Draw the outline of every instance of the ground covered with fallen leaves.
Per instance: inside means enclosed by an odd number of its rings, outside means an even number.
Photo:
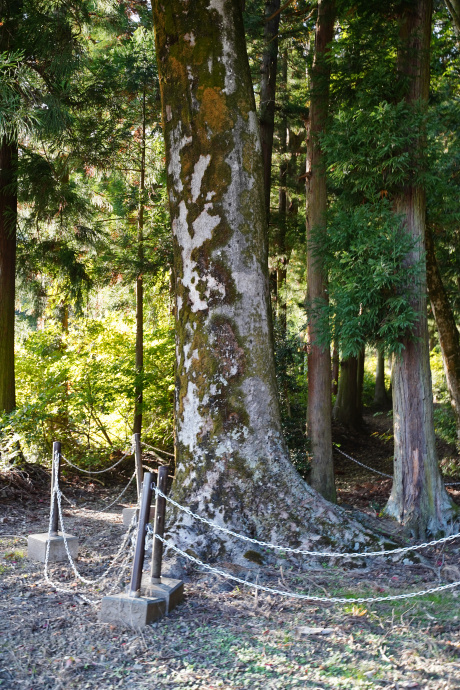
[[[460,588],[402,601],[339,604],[303,602],[246,589],[199,570],[190,570],[185,581],[185,600],[169,616],[141,630],[99,623],[100,598],[111,588],[119,590],[128,582],[130,571],[122,556],[108,578],[89,588],[77,583],[70,567],[63,563],[51,565],[47,583],[42,564],[27,559],[26,535],[47,531],[49,515],[49,472],[31,466],[20,473],[0,476],[0,688],[35,690],[136,688],[259,689],[312,688],[316,689],[383,688],[443,689],[460,688]],[[360,559],[357,568],[344,570],[340,563],[297,564],[288,560],[277,568],[254,566],[249,572],[220,563],[229,572],[285,591],[302,592],[318,596],[367,597],[421,590],[460,579],[460,540],[424,552],[418,562],[408,560]],[[99,513],[125,485],[68,475],[61,486],[69,502],[63,504],[66,529],[80,538],[78,568],[88,580],[102,575],[126,532],[121,519],[121,505]],[[337,480],[339,501],[347,510],[364,512],[366,523],[402,542],[396,526],[378,516],[391,488],[391,480],[376,476],[337,456]],[[384,430],[368,427],[358,439],[338,429],[335,435],[342,449],[381,471],[391,473],[391,452]],[[452,495],[460,503],[460,492],[452,488]],[[125,506],[134,497],[127,493]]]

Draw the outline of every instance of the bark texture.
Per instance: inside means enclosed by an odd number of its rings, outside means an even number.
[[[420,538],[427,533],[434,534],[451,529],[449,522],[458,511],[445,490],[438,466],[435,444],[431,376],[429,360],[426,289],[426,272],[424,269],[415,285],[407,285],[407,290],[419,319],[411,338],[403,340],[404,350],[395,360],[393,374],[393,409],[395,450],[393,487],[385,512],[407,527],[408,531]],[[407,98],[408,103],[427,103],[429,88],[429,54],[432,9],[431,0],[422,0],[408,6],[401,20],[401,50],[398,61],[401,77],[408,80],[409,88]],[[425,215],[426,205],[424,189],[409,183],[402,190],[396,202],[396,211],[403,217],[406,230],[414,241],[414,249],[407,257],[407,265],[422,263],[425,247]]]
[[[18,152],[17,144],[8,142],[4,139],[0,144],[0,412],[11,412],[15,407],[14,333],[15,313],[15,281],[17,196],[14,187],[16,176],[15,170],[17,162]]]
[[[240,0],[173,0],[168,3],[154,2],[153,7],[166,145],[168,188],[174,240],[176,287],[176,473],[172,493],[179,502],[221,524],[251,535],[288,543],[335,543],[341,548],[365,541],[363,529],[321,498],[300,477],[290,464],[281,429],[273,356],[269,298],[263,171],[259,129],[246,51]],[[238,562],[261,561],[263,555],[198,523],[180,511],[169,516],[169,529],[178,545],[208,558],[227,556]]]
[[[311,444],[312,461],[311,484],[320,493],[329,500],[335,502],[336,496],[333,465],[331,431],[331,359],[329,349],[318,346],[318,323],[313,311],[321,302],[327,302],[327,277],[322,268],[320,256],[314,245],[312,233],[320,228],[326,233],[325,216],[327,207],[326,180],[321,147],[317,136],[325,129],[328,110],[330,70],[326,60],[328,45],[332,40],[335,15],[335,5],[333,0],[320,0],[318,4],[318,14],[315,38],[315,53],[311,76],[311,93],[309,127],[309,136],[307,144],[307,181],[306,185],[307,205],[307,304],[309,311],[307,339],[308,343],[308,398],[307,431]]]
[[[452,309],[446,292],[443,283],[435,253],[432,231],[427,227],[426,232],[426,246],[427,280],[430,302],[435,319],[439,337],[445,374],[452,407],[456,418],[457,434],[458,443],[460,443],[460,341],[459,334]]]

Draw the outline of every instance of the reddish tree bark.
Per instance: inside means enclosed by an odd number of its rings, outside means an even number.
[[[17,144],[3,139],[0,145],[0,411],[11,412],[15,406],[14,334],[15,312],[15,283],[17,194],[15,188],[16,174],[15,170],[17,162],[18,152]]]
[[[334,502],[336,498],[333,464],[331,430],[331,361],[329,348],[318,345],[319,326],[315,311],[316,307],[327,301],[327,278],[321,264],[321,260],[313,239],[313,234],[320,228],[326,233],[325,216],[327,206],[326,179],[319,136],[325,129],[328,111],[330,71],[327,61],[328,44],[332,41],[335,16],[335,7],[334,0],[319,0],[315,39],[315,52],[311,75],[311,93],[309,123],[309,135],[307,145],[307,181],[306,185],[307,205],[307,305],[309,312],[307,337],[308,341],[308,397],[307,432],[311,442],[312,462],[311,482],[313,487],[326,498]]]
[[[435,534],[451,529],[449,523],[458,510],[446,492],[438,466],[435,442],[427,320],[427,294],[426,272],[424,268],[416,282],[407,286],[407,293],[418,316],[418,320],[411,338],[404,339],[402,354],[395,358],[393,377],[393,410],[395,447],[394,478],[391,495],[386,507],[386,513],[405,525],[408,531],[420,539],[427,533]],[[420,0],[416,3],[407,4],[401,18],[401,48],[398,58],[398,66],[401,76],[408,84],[407,102],[418,107],[428,102],[429,86],[429,54],[432,6],[431,0]],[[395,209],[404,220],[405,230],[414,241],[414,248],[406,258],[407,266],[424,264],[426,202],[424,189],[408,180],[396,200]],[[424,139],[422,132],[420,138],[420,155]]]

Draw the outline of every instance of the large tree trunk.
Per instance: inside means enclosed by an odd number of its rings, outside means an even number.
[[[172,494],[179,502],[221,524],[252,535],[282,542],[305,544],[329,534],[342,549],[351,543],[353,533],[364,539],[358,523],[350,522],[342,511],[326,502],[300,478],[290,463],[282,435],[276,385],[269,297],[263,173],[259,129],[246,50],[240,0],[194,0],[193,9],[181,0],[155,1],[153,7],[165,134],[168,184],[176,268],[176,398],[177,462]],[[208,558],[224,555],[242,563],[253,557],[253,549],[208,528],[178,510],[168,524],[176,544]]]
[[[404,348],[401,355],[395,359],[393,378],[393,407],[395,452],[393,488],[385,512],[407,527],[408,531],[420,538],[427,533],[435,534],[449,529],[448,521],[458,512],[445,490],[437,462],[433,417],[433,406],[428,341],[426,290],[426,272],[424,268],[417,282],[407,286],[407,293],[418,316],[418,321],[411,338],[403,341]],[[401,50],[398,61],[401,77],[408,80],[409,86],[407,100],[409,104],[427,103],[429,88],[429,51],[431,31],[431,0],[421,0],[408,6],[401,19]],[[407,265],[411,266],[424,263],[425,231],[425,191],[409,182],[402,190],[396,201],[396,211],[403,217],[405,229],[414,240],[414,248],[407,258]]]
[[[436,258],[433,238],[431,229],[426,228],[426,237],[427,282],[430,300],[438,331],[446,380],[452,406],[456,419],[458,444],[460,442],[460,339],[453,312],[444,287]]]
[[[315,53],[311,76],[311,95],[309,125],[310,129],[307,152],[307,304],[309,311],[307,339],[308,343],[308,398],[307,431],[311,443],[312,461],[311,483],[313,487],[327,499],[334,502],[336,498],[332,451],[331,424],[331,360],[329,347],[323,347],[318,344],[318,331],[320,327],[315,314],[316,307],[327,301],[327,277],[322,268],[320,255],[315,246],[313,235],[320,227],[326,233],[325,216],[327,208],[326,179],[321,148],[318,137],[325,127],[328,110],[330,69],[326,60],[328,43],[332,42],[335,12],[334,0],[320,0],[318,4],[318,14],[315,39]]]
[[[280,0],[265,0],[265,7],[264,48],[262,58],[260,92],[260,106],[259,113],[260,131],[262,150],[266,216],[268,221],[270,213],[270,200],[272,155],[274,132],[275,102],[278,52],[278,32],[280,17]]]
[[[18,148],[16,143],[10,143],[3,139],[0,144],[0,412],[11,412],[15,407],[14,333],[15,313],[15,283],[17,194],[15,188]]]
[[[384,408],[388,405],[388,397],[385,385],[385,367],[384,350],[382,346],[377,349],[377,355],[376,376],[374,394],[374,404],[379,407]]]

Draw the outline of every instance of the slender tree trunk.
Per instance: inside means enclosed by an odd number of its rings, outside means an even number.
[[[446,5],[452,17],[455,32],[458,38],[460,35],[460,0],[446,0]]]
[[[344,426],[350,429],[356,429],[359,427],[358,400],[358,358],[354,357],[350,357],[341,361],[340,368],[340,373],[337,397],[333,412],[333,416],[335,420]]]
[[[143,385],[144,351],[144,320],[143,316],[144,296],[142,267],[144,260],[144,198],[145,184],[146,126],[146,92],[144,87],[143,96],[141,156],[141,168],[139,192],[138,227],[137,245],[138,251],[139,272],[136,281],[136,343],[135,364],[136,372],[135,395],[135,407],[133,429],[133,434],[137,433],[141,433],[142,423]]]
[[[168,186],[172,222],[176,276],[176,401],[177,463],[172,495],[181,503],[223,525],[231,526],[241,532],[301,545],[329,532],[342,548],[363,531],[338,508],[331,506],[303,481],[291,465],[282,435],[275,375],[269,295],[263,168],[257,115],[247,57],[240,0],[195,0],[192,13],[189,5],[180,0],[154,1],[153,9],[164,124]],[[207,558],[225,557],[245,563],[253,557],[254,549],[205,527],[183,512],[175,511],[169,521],[169,534],[174,534],[175,543]]]
[[[315,307],[327,301],[327,278],[322,267],[319,253],[314,246],[313,233],[322,228],[326,233],[325,216],[327,208],[326,179],[321,148],[318,138],[319,134],[325,129],[328,110],[330,69],[326,60],[328,45],[332,40],[335,14],[334,0],[319,0],[315,40],[315,53],[311,76],[310,129],[307,152],[307,182],[306,187],[307,207],[307,305],[309,310],[308,327],[308,399],[307,432],[311,442],[312,460],[311,482],[313,487],[326,498],[332,502],[336,501],[332,451],[331,426],[331,361],[329,348],[318,345],[318,333],[319,325],[314,314]]]
[[[384,408],[388,403],[388,398],[385,386],[385,369],[384,348],[378,348],[377,351],[376,379],[375,383],[374,400],[374,405]]]
[[[261,69],[260,100],[260,111],[259,118],[262,149],[266,216],[268,221],[270,214],[270,201],[271,179],[272,156],[274,132],[275,103],[278,49],[278,32],[280,17],[280,0],[265,0],[265,9],[264,46]],[[271,18],[275,12],[275,17]]]
[[[444,287],[436,258],[433,237],[431,229],[426,227],[426,236],[427,281],[430,300],[439,336],[443,362],[447,385],[449,391],[451,403],[456,419],[458,444],[460,441],[460,339],[453,312]]]
[[[357,386],[356,409],[356,417],[358,425],[362,425],[363,421],[363,397],[364,375],[365,353],[365,348],[363,347],[360,352],[357,358]]]
[[[391,495],[386,507],[386,513],[405,525],[409,532],[420,538],[427,533],[435,534],[449,529],[448,522],[458,511],[445,490],[438,466],[435,442],[431,377],[429,361],[426,292],[426,272],[424,268],[415,284],[407,286],[407,292],[418,315],[418,321],[411,339],[406,338],[403,342],[404,348],[402,354],[395,359],[393,378],[393,408],[395,448],[394,477]],[[408,80],[409,87],[407,101],[415,106],[428,101],[429,85],[429,51],[431,32],[432,0],[421,0],[407,6],[401,21],[401,49],[398,61],[401,77]],[[402,190],[396,201],[396,210],[404,219],[405,228],[414,241],[414,249],[407,257],[407,266],[423,263],[425,240],[425,209],[426,205],[424,189],[409,182]],[[420,146],[424,143],[421,135]]]
[[[285,336],[287,331],[287,308],[285,296],[285,291],[287,272],[286,234],[287,212],[287,182],[288,166],[286,158],[287,150],[287,139],[288,135],[287,118],[285,114],[283,114],[280,127],[280,152],[281,160],[279,174],[279,187],[278,220],[277,235],[275,245],[277,256],[277,317],[283,333]],[[287,55],[285,51],[282,57],[281,66],[281,85],[285,90],[287,86]]]
[[[337,395],[338,391],[339,373],[339,368],[340,360],[338,347],[336,342],[334,344],[332,356],[332,384],[331,388],[332,394]]]
[[[15,407],[14,333],[15,315],[15,282],[17,194],[15,188],[18,151],[17,143],[10,143],[3,139],[0,143],[0,412],[11,412]]]

